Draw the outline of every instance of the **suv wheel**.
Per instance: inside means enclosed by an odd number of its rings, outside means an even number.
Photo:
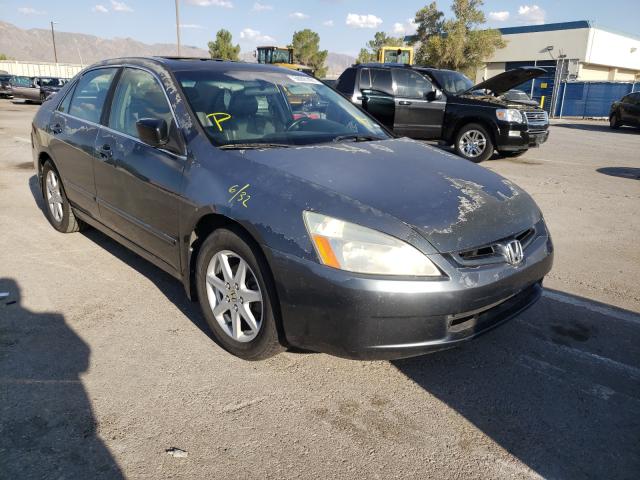
[[[47,218],[53,227],[60,232],[65,233],[76,232],[80,230],[80,223],[76,218],[68,201],[59,175],[52,163],[50,161],[46,161],[43,167],[42,175],[43,181],[42,187],[43,197],[45,201],[45,213]]]
[[[262,360],[278,353],[284,349],[279,341],[274,308],[275,290],[271,283],[266,263],[240,235],[228,229],[218,229],[205,240],[199,252],[196,267],[196,286],[201,309],[217,343],[230,353],[246,360]]]
[[[478,163],[488,159],[493,153],[494,147],[490,136],[485,127],[479,124],[472,123],[464,126],[459,130],[455,140],[455,149],[458,155],[468,160]]]
[[[621,125],[619,117],[617,113],[613,113],[609,118],[610,126],[611,129],[618,129]]]

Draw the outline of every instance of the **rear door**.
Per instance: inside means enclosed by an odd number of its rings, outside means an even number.
[[[390,69],[376,68],[363,68],[360,71],[359,88],[360,86],[362,107],[384,125],[390,129],[394,129],[395,107],[392,78]]]
[[[440,137],[446,101],[442,99],[435,99],[434,95],[435,91],[433,84],[419,73],[407,68],[393,68],[392,72],[395,95],[395,109],[394,132],[414,138],[428,139]]]
[[[100,218],[96,202],[96,188],[94,176],[95,153],[94,148],[105,101],[117,70],[113,67],[92,70],[85,73],[78,81],[75,88],[69,90],[64,99],[52,115],[47,129],[52,138],[50,142],[50,150],[63,181],[67,196],[71,202],[95,218]]]
[[[178,241],[179,231],[178,213],[183,171],[186,160],[182,138],[162,85],[154,75],[148,71],[128,66],[123,71],[113,95],[107,124],[100,131],[95,143],[99,158],[96,165],[97,194],[101,215],[105,224],[176,270],[179,269]],[[167,123],[170,139],[165,148],[155,148],[140,141],[135,122],[144,118],[164,119]]]

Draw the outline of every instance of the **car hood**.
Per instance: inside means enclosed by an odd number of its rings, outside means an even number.
[[[480,83],[468,89],[465,93],[475,90],[482,90],[487,89],[492,91],[497,97],[505,93],[509,90],[527,81],[545,74],[547,73],[544,69],[537,67],[523,67],[506,71]]]
[[[359,207],[363,204],[394,217],[416,229],[440,252],[452,252],[483,245],[520,232],[534,225],[540,218],[540,211],[528,194],[511,182],[484,168],[425,144],[406,138],[372,142],[328,144],[273,150],[248,150],[243,153],[249,159],[322,187],[332,193],[348,197]]]

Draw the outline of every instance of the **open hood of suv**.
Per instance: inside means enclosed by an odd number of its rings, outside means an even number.
[[[540,76],[547,73],[544,69],[537,67],[521,67],[503,72],[468,89],[465,93],[468,93],[474,90],[482,90],[487,89],[492,91],[496,96],[500,96],[509,90],[529,80]]]

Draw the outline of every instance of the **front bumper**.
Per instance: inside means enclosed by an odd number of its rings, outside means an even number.
[[[500,151],[516,151],[525,150],[533,147],[537,147],[548,140],[549,134],[548,125],[541,127],[530,128],[526,125],[505,124],[499,126],[498,134],[496,140],[496,149]]]
[[[267,256],[273,271],[280,302],[284,333],[289,345],[348,358],[371,359],[395,359],[419,355],[451,347],[475,337],[497,326],[533,304],[540,296],[542,279],[550,271],[553,260],[553,247],[547,234],[536,237],[526,249],[524,262],[516,268],[503,263],[471,268],[454,267],[451,263],[443,268],[450,278],[444,281],[399,279],[391,277],[383,278],[355,274],[334,269],[266,248]],[[440,257],[439,266],[444,267],[445,257]]]

